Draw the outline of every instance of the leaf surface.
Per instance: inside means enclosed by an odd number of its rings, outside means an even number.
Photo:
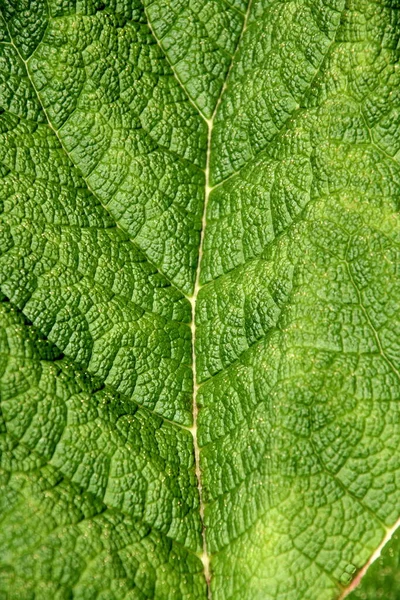
[[[373,563],[357,588],[348,596],[348,600],[377,600],[381,599],[390,600],[395,600],[399,597],[400,589],[399,549],[399,536],[397,532],[383,550],[380,557]]]
[[[399,162],[400,150],[399,11],[394,2],[354,0],[206,1],[121,0],[88,1],[1,0],[0,44],[0,285],[1,469],[0,595],[14,600],[58,598],[101,599],[338,600],[399,517],[400,493],[400,283]]]

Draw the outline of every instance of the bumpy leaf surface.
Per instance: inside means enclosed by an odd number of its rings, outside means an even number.
[[[121,0],[0,0],[0,486],[0,598],[10,600],[180,600],[337,600],[400,516],[400,71],[400,6],[393,0]]]

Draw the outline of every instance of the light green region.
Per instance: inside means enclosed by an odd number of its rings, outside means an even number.
[[[10,600],[187,600],[337,600],[400,517],[400,224],[398,215],[400,192],[400,12],[390,0],[268,0],[170,0],[0,0],[0,513],[0,600]],[[371,600],[397,598],[397,536],[349,598]],[[210,574],[199,559],[206,549],[210,563]]]

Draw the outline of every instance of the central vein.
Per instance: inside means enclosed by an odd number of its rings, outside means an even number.
[[[211,593],[210,582],[211,578],[210,559],[207,548],[206,531],[204,516],[204,510],[205,506],[204,501],[200,462],[200,448],[198,442],[198,407],[197,398],[200,385],[197,380],[196,357],[196,307],[197,299],[201,286],[200,281],[201,263],[203,252],[206,224],[206,215],[209,198],[213,187],[210,186],[210,173],[211,141],[214,122],[218,109],[227,86],[236,53],[248,24],[248,20],[252,3],[252,0],[249,0],[241,32],[228,71],[226,78],[211,118],[207,119],[203,117],[208,127],[207,149],[205,173],[205,192],[198,261],[193,295],[189,299],[192,310],[191,330],[192,334],[192,353],[193,375],[193,424],[190,430],[193,437],[195,460],[195,469],[199,494],[200,512],[200,516],[202,527],[202,532],[203,550],[200,557],[202,561],[204,569],[204,574],[207,584],[207,591],[209,600],[211,600]]]
[[[193,438],[195,458],[195,468],[199,495],[200,509],[200,517],[202,525],[202,531],[203,551],[201,557],[204,568],[204,575],[207,583],[208,593],[208,597],[211,598],[210,582],[211,576],[209,556],[207,550],[207,545],[204,520],[204,508],[203,493],[200,464],[200,450],[198,442],[198,412],[197,397],[199,388],[199,384],[197,380],[196,357],[196,332],[195,313],[196,303],[200,287],[200,269],[204,242],[206,222],[206,214],[209,197],[212,188],[209,186],[210,167],[211,139],[215,110],[212,118],[206,121],[208,126],[208,131],[207,152],[205,174],[205,192],[200,241],[198,261],[194,290],[193,294],[189,299],[191,303],[192,311],[191,332],[192,330],[192,353],[193,375],[193,426],[190,428]]]

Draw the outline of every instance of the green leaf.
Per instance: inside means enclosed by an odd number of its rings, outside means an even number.
[[[141,408],[125,397],[110,393],[101,382],[84,376],[51,344],[45,341],[8,303],[1,304],[1,452],[2,456],[1,499],[2,522],[0,588],[10,598],[65,598],[72,595],[77,598],[98,597],[102,598],[203,597],[205,585],[200,564],[193,553],[201,547],[197,489],[193,468],[192,443],[190,433]]]
[[[79,599],[120,600],[340,600],[398,521],[400,500],[400,220],[400,133],[399,8],[392,0],[267,0],[170,0],[0,0],[0,431],[0,598],[15,600]],[[369,580],[383,590],[376,562],[353,597],[362,597]]]
[[[400,590],[399,536],[397,532],[384,549],[381,554],[371,566],[366,574],[363,578],[361,584],[348,596],[348,600],[396,600],[399,596]]]

